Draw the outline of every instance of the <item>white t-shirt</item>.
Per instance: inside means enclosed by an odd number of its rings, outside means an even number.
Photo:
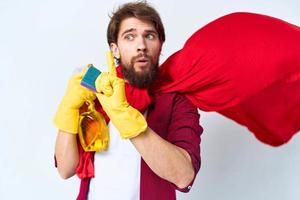
[[[122,139],[118,131],[112,123],[110,122],[108,126],[110,131],[110,142],[108,150],[104,152],[95,153],[94,163],[95,169],[95,178],[91,179],[89,192],[88,197],[89,200],[138,200],[140,191],[140,179],[141,157],[133,145],[130,140]]]

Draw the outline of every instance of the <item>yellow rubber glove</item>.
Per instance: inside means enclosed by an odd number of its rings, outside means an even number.
[[[108,56],[109,69],[109,73],[104,72],[97,78],[96,83],[96,87],[97,91],[96,95],[100,102],[104,110],[107,114],[112,122],[116,127],[120,133],[121,137],[124,139],[132,138],[135,137],[143,132],[147,129],[147,123],[143,115],[137,110],[128,104],[125,93],[125,84],[124,80],[117,77],[116,74],[116,70],[112,60],[113,60],[111,53]]]
[[[69,81],[67,89],[65,94],[54,117],[54,123],[57,128],[66,132],[76,134],[78,133],[79,113],[79,108],[86,102],[84,101],[94,100],[96,97],[94,93],[80,85],[80,82],[84,74],[84,70],[78,74],[74,75]]]

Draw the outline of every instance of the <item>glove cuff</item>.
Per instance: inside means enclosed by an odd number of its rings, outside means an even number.
[[[78,132],[79,114],[79,110],[77,109],[70,109],[64,108],[60,106],[60,107],[56,113],[53,121],[55,126],[59,129],[66,132],[74,134],[77,134]]]
[[[147,129],[148,125],[145,118],[144,117],[139,111],[134,108],[130,106],[128,106],[125,112],[120,112],[117,117],[119,118],[117,120],[111,119],[119,131],[122,138],[123,139],[129,139],[137,136],[142,133]]]

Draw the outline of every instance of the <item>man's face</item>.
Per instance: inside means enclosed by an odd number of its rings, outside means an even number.
[[[130,17],[123,20],[121,23],[118,35],[118,40],[117,44],[113,43],[111,44],[111,48],[115,57],[120,58],[123,73],[126,80],[131,84],[136,87],[143,88],[149,86],[155,79],[158,69],[159,57],[162,45],[159,39],[159,36],[152,22],[142,21],[134,17]]]

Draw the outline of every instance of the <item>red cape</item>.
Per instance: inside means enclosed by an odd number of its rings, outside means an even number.
[[[161,65],[159,78],[153,93],[168,92],[178,92],[183,93],[200,109],[206,111],[216,111],[246,127],[261,141],[272,146],[277,146],[286,143],[300,128],[300,27],[275,18],[259,14],[247,13],[234,13],[222,17],[208,24],[196,32],[188,39],[183,48],[171,56]]]

